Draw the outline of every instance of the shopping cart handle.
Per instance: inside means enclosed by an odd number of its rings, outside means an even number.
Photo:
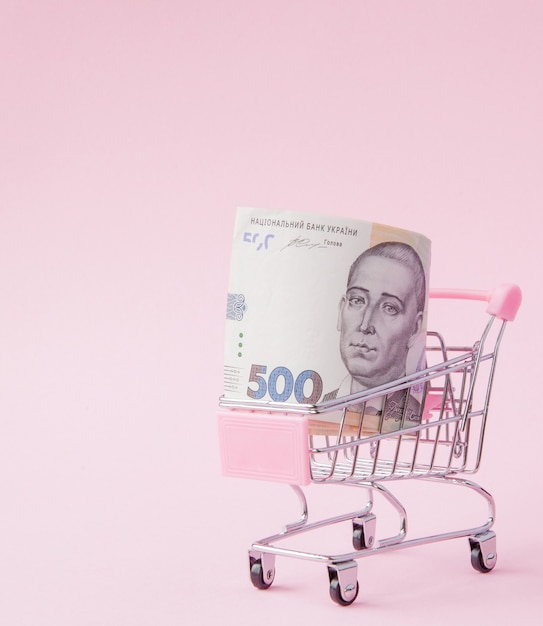
[[[488,302],[487,313],[495,316],[503,320],[510,321],[514,320],[522,300],[522,292],[518,285],[514,284],[503,284],[498,287],[489,291],[442,289],[430,289],[429,294],[430,298],[462,299],[465,300],[478,300]]]

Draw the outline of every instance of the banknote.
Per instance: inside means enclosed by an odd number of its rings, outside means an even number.
[[[423,234],[377,223],[329,215],[239,207],[236,214],[231,253],[226,312],[224,371],[224,397],[234,400],[269,401],[290,404],[317,405],[386,383],[424,368],[426,316],[431,243]],[[399,398],[390,398],[383,417],[392,424],[398,422],[398,415],[408,415],[411,422],[416,424],[421,415],[415,404],[404,412]],[[378,415],[382,405],[372,412]]]

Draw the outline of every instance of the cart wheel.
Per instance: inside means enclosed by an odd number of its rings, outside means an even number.
[[[342,576],[342,572],[333,567],[328,568],[330,584],[329,591],[332,600],[341,606],[348,606],[354,602],[358,595],[359,589],[359,584],[357,580],[352,581],[352,576],[348,576],[349,580],[345,581],[345,576]],[[356,565],[353,572],[356,577]]]
[[[261,559],[252,557],[250,557],[250,575],[252,584],[259,589],[268,589],[274,581],[275,573],[275,568],[268,568],[265,572]]]
[[[482,551],[480,546],[474,546],[471,551],[471,563],[474,569],[482,573],[487,573],[491,571],[495,567],[496,561],[496,556],[495,554],[490,562],[487,559],[487,565],[485,562]]]
[[[470,538],[471,556],[471,563],[473,568],[477,571],[483,573],[488,573],[495,567],[497,559],[496,550],[496,543],[495,534],[490,530],[486,535]]]
[[[353,531],[352,542],[355,550],[362,550],[370,548],[374,545],[376,528],[376,517],[372,513],[367,515],[353,520]]]
[[[353,546],[355,550],[363,550],[370,547],[367,543],[365,535],[364,526],[355,526],[353,529],[353,536],[352,540]]]

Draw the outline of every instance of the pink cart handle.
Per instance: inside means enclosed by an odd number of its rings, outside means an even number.
[[[518,285],[514,284],[504,284],[496,288],[488,291],[466,290],[442,289],[430,289],[429,294],[429,298],[439,298],[469,300],[476,300],[488,302],[487,313],[495,316],[503,320],[510,321],[514,320],[522,300],[522,294]]]

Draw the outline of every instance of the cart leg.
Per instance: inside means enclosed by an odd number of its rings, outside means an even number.
[[[330,585],[330,595],[333,601],[342,606],[347,606],[353,603],[357,596],[359,591],[359,587],[357,577],[357,563],[354,561],[348,561],[341,563],[335,563],[328,566],[328,570]]]
[[[484,573],[490,572],[496,564],[497,559],[496,546],[496,534],[492,531],[487,531],[469,538],[471,553],[471,565],[478,571]]]
[[[308,505],[307,500],[304,493],[302,489],[297,485],[292,484],[290,486],[296,495],[298,499],[301,510],[301,514],[299,520],[295,521],[296,522],[286,524],[285,527],[284,532],[290,532],[303,527],[307,523],[308,517]]]
[[[373,489],[377,490],[384,498],[396,511],[400,520],[400,526],[399,533],[395,536],[379,540],[379,547],[392,546],[400,543],[406,538],[408,526],[407,519],[407,513],[405,508],[399,500],[386,488],[377,482],[367,484]]]
[[[266,589],[270,587],[274,580],[275,574],[275,555],[254,550],[249,550],[249,560],[251,581],[256,588],[261,589]]]

